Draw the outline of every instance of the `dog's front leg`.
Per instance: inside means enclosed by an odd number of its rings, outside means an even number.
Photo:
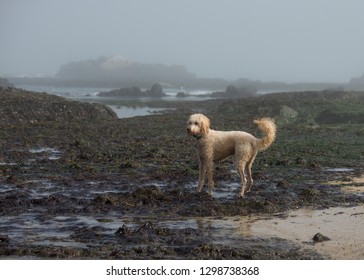
[[[213,161],[211,158],[208,162],[207,167],[208,182],[209,188],[209,193],[212,197],[214,188],[213,173]]]
[[[199,162],[199,177],[197,189],[198,192],[201,192],[204,185],[205,179],[205,175],[207,170],[207,166],[205,161],[202,159],[200,159]]]

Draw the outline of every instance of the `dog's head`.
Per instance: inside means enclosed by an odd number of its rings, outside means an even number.
[[[202,114],[192,114],[189,118],[187,124],[187,133],[190,135],[197,137],[202,137],[208,133],[210,128],[210,121],[207,117]]]

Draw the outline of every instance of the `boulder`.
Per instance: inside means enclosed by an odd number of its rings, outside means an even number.
[[[245,86],[237,87],[233,85],[228,85],[225,91],[226,92],[220,92],[222,91],[212,93],[211,95],[212,97],[225,98],[242,98],[254,96],[256,95],[257,91],[254,87],[249,86]]]
[[[163,89],[161,85],[162,84],[156,83],[154,83],[149,92],[149,95],[152,97],[157,97],[155,98],[162,97],[165,95],[163,91]]]
[[[290,120],[294,119],[298,116],[298,112],[290,107],[285,105],[282,105],[280,108],[280,113],[281,117],[282,117],[286,120]]]

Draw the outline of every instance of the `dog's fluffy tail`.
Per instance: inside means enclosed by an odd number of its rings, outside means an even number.
[[[276,136],[276,126],[274,120],[270,118],[262,118],[258,120],[254,120],[254,123],[258,125],[258,126],[263,132],[265,134],[263,138],[259,139],[258,138],[257,145],[259,150],[264,150],[268,148],[274,141]]]

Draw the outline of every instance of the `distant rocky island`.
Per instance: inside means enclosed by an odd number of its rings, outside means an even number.
[[[185,66],[177,65],[168,66],[160,64],[144,64],[127,60],[119,56],[112,56],[110,57],[101,57],[95,60],[90,60],[74,62],[61,66],[55,77],[60,80],[86,81],[98,81],[103,83],[107,82],[112,84],[119,83],[149,84],[158,82],[183,84],[196,79],[195,74],[188,72]]]

